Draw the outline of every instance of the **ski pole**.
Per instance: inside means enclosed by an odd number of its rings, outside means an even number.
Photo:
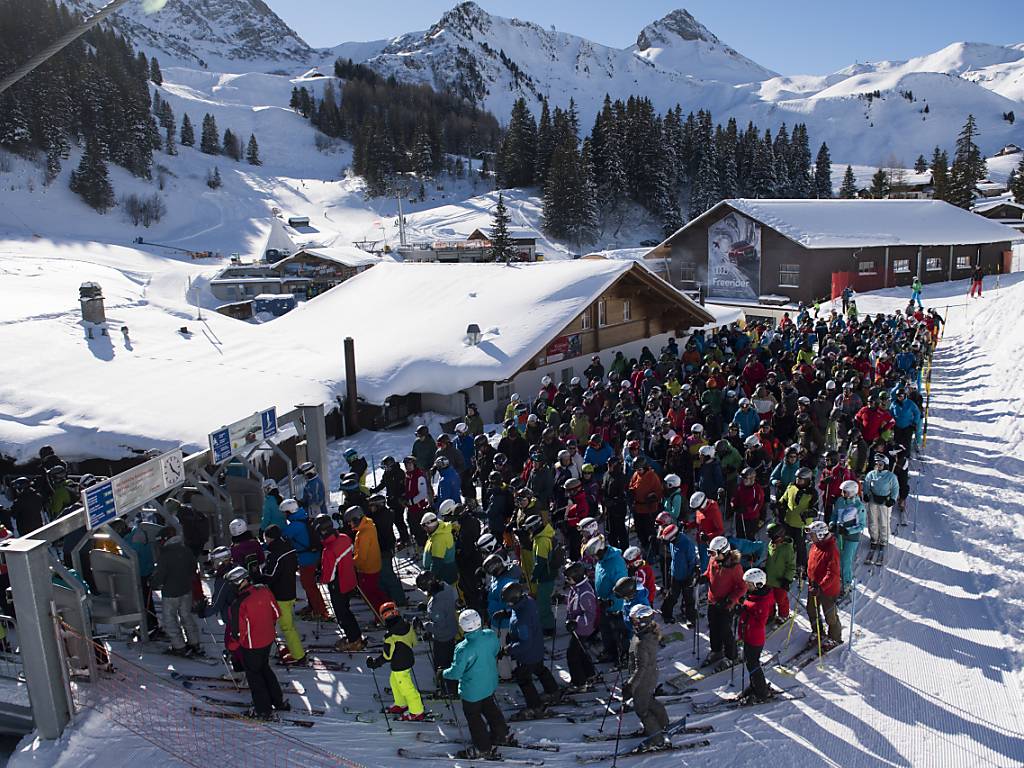
[[[734,615],[731,622],[731,629],[734,648],[736,643],[738,616]],[[736,664],[734,659],[730,669],[730,687],[734,687],[734,673]]]
[[[855,576],[852,581],[851,590],[851,613],[849,639],[849,646],[852,653],[853,647],[856,610],[856,593],[857,581]]]
[[[380,703],[381,711],[384,716],[389,735],[394,733],[390,724],[390,720],[384,702],[383,696],[376,675],[376,670],[374,667],[370,667],[375,687],[377,692],[377,696]]]
[[[558,622],[557,619],[558,603],[553,595],[551,600],[553,619],[554,619],[551,638],[551,656],[549,664],[549,669],[553,674],[555,658],[555,648],[556,630]]]
[[[821,620],[820,616],[822,608],[818,594],[814,594],[815,620],[818,650],[819,666],[819,669],[821,665],[822,651],[821,626]]]
[[[599,733],[603,733],[604,724],[605,724],[608,713],[610,712],[613,701],[613,693],[614,689],[618,688],[622,677],[622,666],[620,665],[614,686],[608,690],[608,700],[602,718],[601,724],[599,728]]]
[[[621,703],[618,716],[618,721],[612,767],[613,768],[617,765],[617,759],[620,747],[622,723],[624,716],[624,712],[626,704],[626,699],[625,695],[621,695]],[[611,701],[610,699],[609,704],[610,706]]]
[[[233,672],[228,664],[226,655],[227,651],[209,629],[206,617],[203,617],[203,623],[204,629],[214,642],[216,646],[221,648],[220,656],[230,679],[238,692],[241,692],[241,688],[238,683]]]

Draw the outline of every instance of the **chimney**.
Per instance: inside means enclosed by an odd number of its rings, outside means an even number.
[[[354,340],[347,336],[344,340],[344,355],[346,386],[345,419],[347,435],[359,431],[358,418],[358,396],[355,363]]]
[[[478,324],[473,323],[468,325],[466,332],[469,344],[475,346],[480,343],[482,335]]]
[[[94,282],[85,282],[80,285],[80,302],[83,321],[87,323],[102,324],[106,323],[104,301],[100,285]]]

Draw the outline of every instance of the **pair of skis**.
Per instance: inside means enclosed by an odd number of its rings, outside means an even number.
[[[198,706],[191,706],[192,715],[198,717],[241,721],[256,724],[273,725],[277,724],[288,725],[306,728],[311,728],[315,725],[315,721],[291,716],[286,714],[275,713],[273,717],[267,720],[250,717],[242,713],[205,709]]]
[[[687,725],[688,715],[669,724],[664,731],[645,738],[638,744],[622,753],[617,751],[585,754],[575,754],[576,761],[581,764],[587,764],[665,752],[697,749],[710,746],[711,742],[707,739],[701,739],[676,744],[671,742],[671,737],[678,734],[693,733],[707,733],[713,730],[713,726],[701,726],[691,727]],[[612,735],[608,740],[616,738]]]
[[[696,714],[711,714],[736,709],[766,705],[788,700],[803,699],[807,691],[797,687],[786,689],[772,689],[772,694],[768,699],[760,700],[753,696],[720,698],[704,702],[694,702],[690,704]]]

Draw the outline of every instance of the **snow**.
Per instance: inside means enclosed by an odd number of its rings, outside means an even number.
[[[877,247],[905,245],[946,245],[979,244],[1019,240],[1021,234],[1002,225],[941,201],[929,200],[805,200],[733,199],[717,204],[730,206],[807,248],[815,249]]]
[[[380,263],[381,258],[353,246],[338,245],[334,246],[303,249],[303,252],[349,267],[361,267],[370,266]],[[282,260],[278,265],[289,262],[294,256]]]

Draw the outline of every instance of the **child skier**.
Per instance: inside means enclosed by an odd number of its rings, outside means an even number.
[[[401,721],[423,721],[427,719],[419,692],[414,682],[411,671],[415,661],[413,650],[417,642],[416,632],[409,622],[403,618],[394,603],[388,602],[381,606],[380,614],[385,626],[385,634],[383,640],[384,650],[376,656],[367,656],[366,663],[369,668],[376,669],[382,666],[386,661],[390,663],[391,670],[389,680],[395,704],[387,709],[388,714],[398,715]]]

